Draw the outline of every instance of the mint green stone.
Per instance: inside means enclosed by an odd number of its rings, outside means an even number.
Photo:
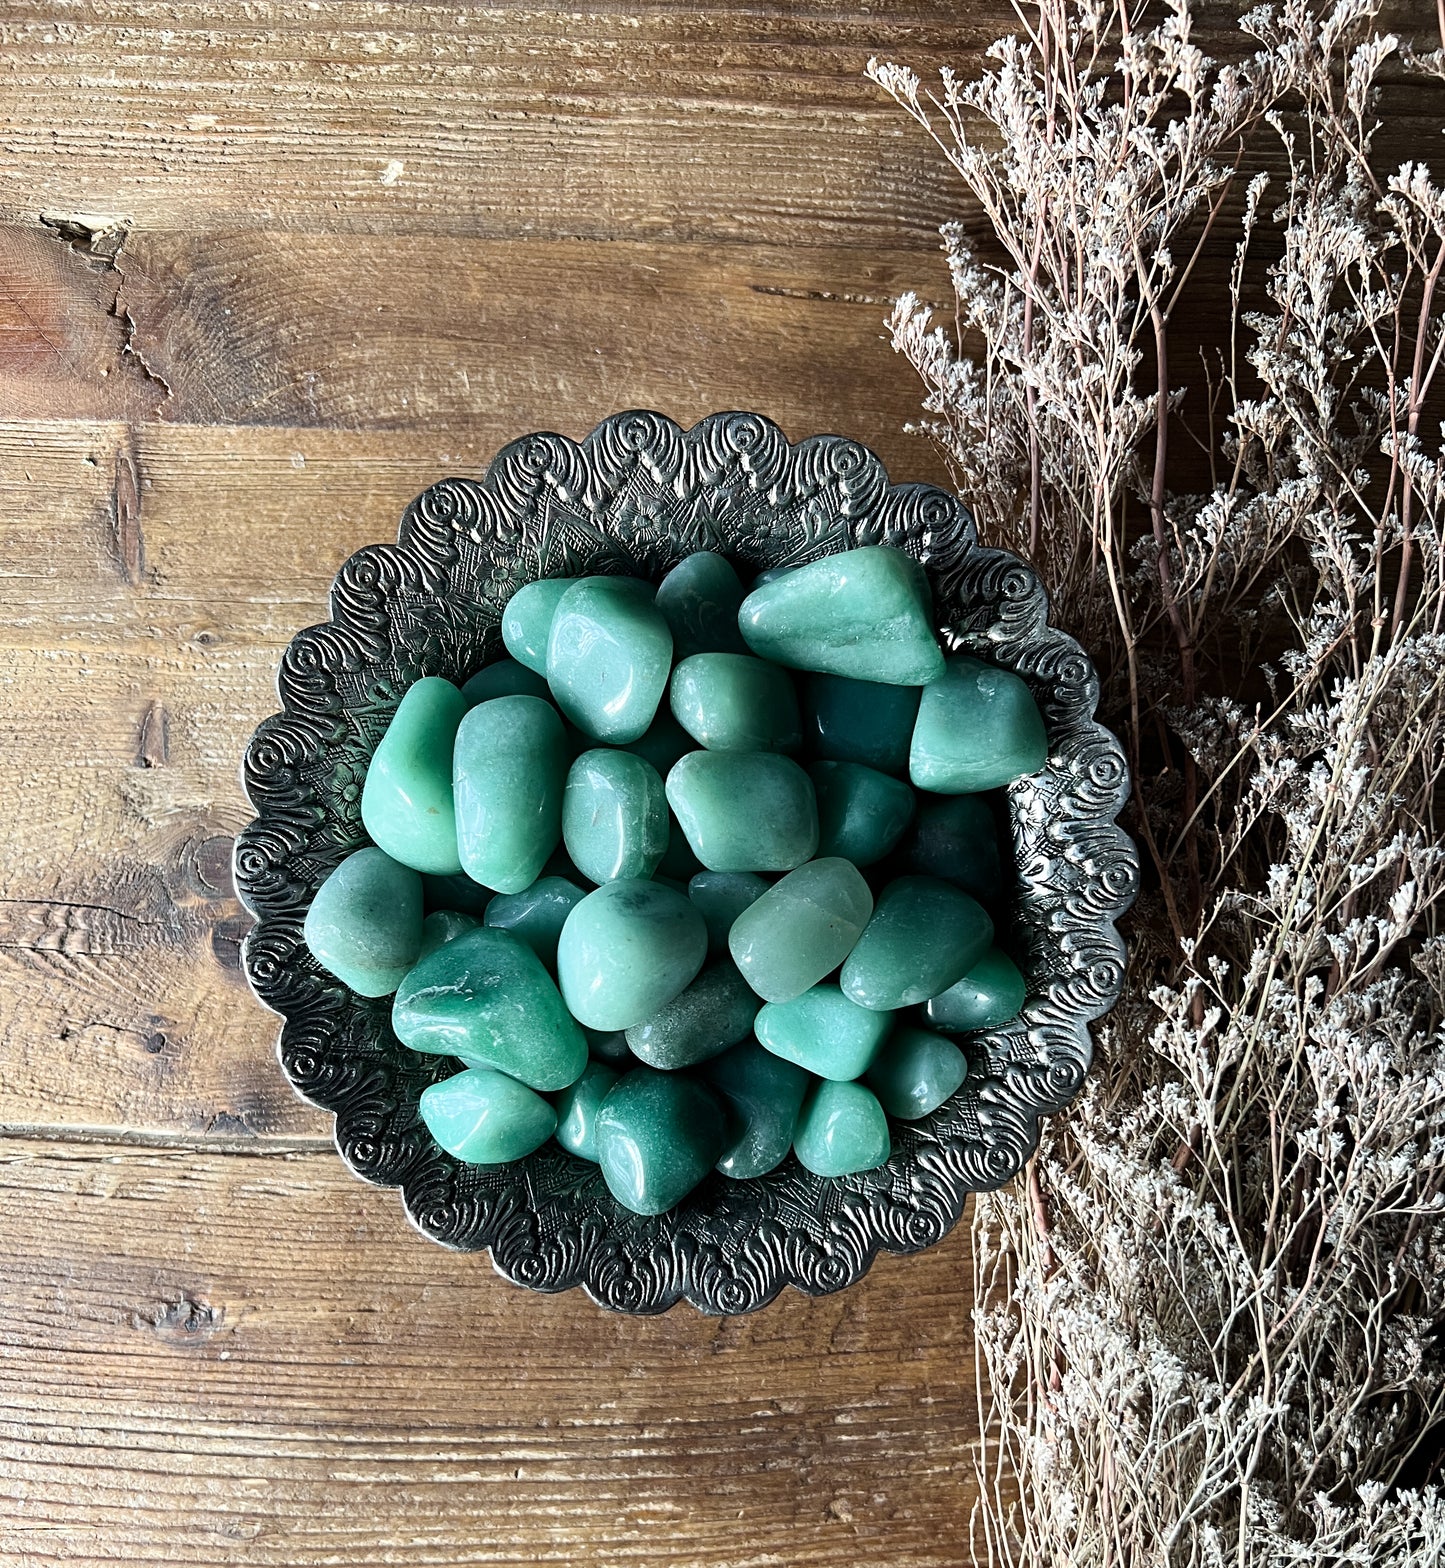
[[[800,765],[776,753],[694,751],[681,759],[667,775],[666,797],[694,853],[705,868],[716,871],[781,871],[797,867],[814,855],[817,843],[817,811],[812,783]]]
[[[633,1212],[649,1215],[664,1213],[694,1189],[713,1167],[725,1145],[725,1126],[722,1111],[714,1095],[701,1084],[683,1075],[659,1072],[644,1066],[629,1071],[604,1098],[597,1119],[597,1154],[604,1179],[615,1200]]]
[[[361,819],[373,841],[394,859],[419,871],[435,874],[453,874],[463,869],[458,854],[452,778],[452,751],[459,724],[467,710],[467,701],[452,683],[436,677],[422,677],[407,690],[370,761],[361,797]]]
[[[654,875],[658,878],[674,881],[685,886],[691,877],[702,868],[701,863],[693,852],[685,834],[675,818],[670,817],[668,848]]]
[[[1004,899],[1012,866],[1006,862],[995,817],[985,798],[966,794],[953,796],[924,796],[919,800],[913,827],[904,842],[901,859],[910,870],[951,880],[985,904],[994,904]]]
[[[861,1083],[822,1080],[811,1090],[802,1107],[792,1147],[801,1164],[813,1174],[824,1177],[836,1177],[875,1168],[885,1163],[891,1151],[891,1138],[885,1113],[875,1094]]]
[[[911,779],[918,788],[944,793],[976,793],[998,787],[1044,768],[1048,754],[1048,741],[1041,714],[1025,682],[1013,673],[962,654],[949,657],[945,671],[924,689],[911,743],[909,769]]]
[[[677,722],[667,707],[662,706],[652,724],[640,739],[622,748],[650,763],[664,780],[671,768],[682,756],[696,749],[696,741]]]
[[[472,676],[462,687],[462,694],[472,706],[495,697],[511,695],[528,695],[550,700],[550,689],[543,675],[512,658],[505,658],[493,662]]]
[[[359,995],[376,998],[394,992],[416,961],[421,946],[423,921],[422,887],[420,875],[376,848],[368,847],[352,853],[335,868],[317,890],[304,920],[303,933],[307,946],[320,965]]]
[[[762,1049],[755,1041],[746,1040],[705,1064],[701,1074],[722,1100],[727,1141],[715,1168],[729,1178],[741,1180],[759,1176],[775,1168],[789,1152],[801,1106],[812,1080],[804,1070]]]
[[[880,891],[871,920],[841,969],[840,982],[843,993],[863,1007],[878,1010],[898,1009],[924,1002],[956,982],[984,956],[993,940],[993,921],[977,901],[954,885],[932,877],[908,876],[889,883]]]
[[[458,936],[476,928],[480,922],[473,916],[459,911],[439,910],[427,915],[423,923],[421,946],[417,956],[418,962]]]
[[[567,751],[561,722],[553,706],[535,697],[520,695],[490,699],[469,710],[457,731],[453,767],[458,843],[463,870],[474,880],[498,892],[518,892],[533,884],[560,839],[562,794],[567,765]]]
[[[752,988],[768,1002],[787,1003],[818,983],[847,957],[869,920],[874,901],[865,879],[849,861],[836,857],[812,861],[783,877],[736,919],[729,934],[729,952]]]
[[[739,610],[740,631],[754,653],[786,666],[895,685],[925,685],[943,672],[943,657],[931,627],[931,598],[923,569],[902,551],[886,546],[866,546],[811,562],[753,590]]]
[[[584,877],[598,884],[622,878],[648,878],[655,872],[669,845],[669,819],[663,780],[654,768],[639,756],[619,750],[600,748],[586,751],[571,764],[563,795],[562,830],[567,853]]]
[[[578,1021],[589,1028],[608,1031],[627,1030],[656,1014],[695,978],[706,956],[707,934],[702,917],[683,894],[653,882],[629,879],[610,882],[584,897],[570,913],[562,931],[557,957],[559,983],[568,1007]]]
[[[576,581],[559,600],[551,625],[547,649],[547,676],[553,695],[564,714],[596,741],[621,746],[641,739],[652,723],[668,682],[672,656],[672,636],[646,585],[634,579],[591,577]]]
[[[547,673],[548,639],[557,606],[565,592],[579,579],[562,578],[538,580],[525,585],[516,591],[504,609],[502,621],[503,642],[511,656],[527,668],[545,677]]]
[[[699,653],[720,652],[748,652],[738,629],[738,611],[746,592],[736,572],[722,556],[710,551],[698,551],[685,558],[664,577],[657,590],[656,604],[671,628],[676,655],[680,660]]]
[[[834,984],[818,984],[786,1003],[768,1003],[760,1010],[754,1023],[754,1032],[761,1045],[770,1052],[818,1076],[839,1081],[857,1078],[867,1070],[892,1027],[892,1016],[858,1006]]]
[[[598,1159],[596,1138],[598,1114],[603,1100],[617,1082],[620,1075],[615,1069],[598,1061],[591,1061],[577,1081],[554,1098],[557,1119],[556,1140],[563,1148],[580,1157],[595,1163]]]
[[[489,927],[507,931],[527,944],[549,969],[554,968],[560,933],[571,910],[585,895],[583,889],[567,878],[553,875],[541,877],[521,892],[496,894],[486,908],[484,922]]]
[[[413,967],[398,990],[392,1007],[392,1027],[403,1044],[423,1053],[455,1056],[472,1066],[492,1067],[542,1092],[562,1089],[576,1080],[587,1063],[587,1041],[568,1013],[554,983],[532,949],[511,933],[482,926],[447,943]]]
[[[914,792],[900,780],[864,765],[846,762],[821,761],[811,764],[807,770],[814,784],[819,820],[818,855],[842,857],[861,867],[884,858],[900,840],[912,816],[915,802]]]
[[[438,1145],[468,1164],[502,1164],[526,1157],[551,1136],[558,1120],[552,1106],[529,1087],[502,1073],[488,1068],[470,1068],[424,1090],[419,1099],[420,1116]]]
[[[702,915],[707,926],[710,952],[726,952],[729,932],[733,923],[740,914],[767,891],[768,884],[756,874],[745,872],[715,872],[703,870],[692,876],[688,884],[688,896]]]
[[[796,693],[791,677],[778,666],[744,653],[703,653],[682,660],[672,671],[669,693],[671,709],[679,724],[707,750],[728,752],[789,751],[797,749],[802,739]]]
[[[965,1032],[976,1029],[1000,1027],[1017,1017],[1026,999],[1026,983],[1015,962],[995,946],[989,950],[957,983],[927,1001],[926,1011],[929,1022],[935,1027],[951,1032]]]
[[[587,1039],[591,1055],[598,1060],[617,1067],[634,1065],[635,1061],[627,1045],[625,1031],[600,1031],[584,1027],[583,1032]]]
[[[494,893],[460,872],[449,876],[423,875],[424,905],[428,912],[454,910],[481,917]]]
[[[656,1069],[671,1071],[689,1067],[716,1055],[746,1037],[759,1010],[759,1000],[730,959],[725,958],[703,969],[688,987],[647,1020],[626,1030],[626,1039],[633,1056]]]
[[[917,1120],[938,1108],[955,1093],[967,1077],[967,1062],[961,1050],[951,1041],[926,1030],[906,1026],[893,1034],[868,1070],[865,1079],[887,1113],[901,1120]]]
[[[907,775],[911,739],[922,692],[919,686],[896,686],[823,674],[812,674],[803,681],[801,691],[805,748],[819,758],[864,764],[889,774]]]

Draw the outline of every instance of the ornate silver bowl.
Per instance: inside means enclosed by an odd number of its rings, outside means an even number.
[[[1046,594],[1034,572],[1014,555],[980,547],[968,510],[937,487],[895,484],[865,446],[831,435],[791,443],[771,421],[749,412],[716,413],[687,430],[655,412],[631,411],[607,419],[579,444],[553,433],[530,434],[504,448],[482,479],[445,478],[407,507],[396,544],[362,548],[341,567],[330,594],[331,621],[296,634],[277,672],[282,711],[260,724],[244,757],[244,783],[257,816],[235,844],[236,886],[257,921],[244,946],[244,968],[259,999],[284,1017],[278,1057],[298,1095],[333,1114],[340,1156],[365,1181],[401,1188],[406,1214],[426,1237],[458,1250],[487,1250],[506,1279],[545,1292],[580,1286],[606,1308],[652,1314],[684,1298],[707,1313],[733,1314],[760,1308],[787,1285],[818,1295],[856,1282],[880,1249],[909,1253],[939,1242],[960,1218],[968,1193],[998,1186],[1018,1172],[1037,1142],[1039,1117],[1068,1105],[1092,1059],[1088,1026],[1117,1000],[1126,956],[1114,924],[1137,892],[1138,857],[1114,819],[1126,795],[1126,766],[1118,741],[1092,719],[1099,691],[1091,662],[1072,639],[1047,625]],[[1027,1006],[1014,1024],[966,1038],[970,1072],[963,1089],[927,1119],[896,1126],[886,1166],[842,1179],[815,1178],[790,1157],[770,1175],[738,1183],[714,1174],[671,1212],[646,1219],[618,1207],[594,1167],[551,1144],[510,1167],[468,1167],[436,1147],[416,1113],[419,1092],[456,1065],[406,1050],[389,1029],[389,1001],[359,998],[318,967],[302,942],[302,920],[316,888],[338,861],[366,841],[358,804],[367,762],[405,689],[423,674],[461,680],[501,653],[501,608],[520,585],[539,576],[618,572],[656,579],[687,553],[707,547],[729,555],[744,574],[880,541],[905,549],[927,567],[943,641],[1018,672],[1036,695],[1051,739],[1047,769],[1006,791],[1018,878],[1008,934],[1029,985]]]

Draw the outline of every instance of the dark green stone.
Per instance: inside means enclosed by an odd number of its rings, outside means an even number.
[[[745,595],[743,586],[734,569],[723,557],[711,551],[698,551],[685,558],[664,577],[657,590],[656,603],[672,631],[676,658],[683,659],[700,652],[748,652],[738,629],[738,610]]]
[[[422,888],[420,874],[387,856],[381,849],[366,847],[351,854],[335,868],[317,890],[304,921],[304,938],[313,956],[328,971],[361,996],[378,997],[393,993],[416,961],[422,941]]]
[[[562,817],[563,839],[571,859],[586,878],[598,884],[622,878],[648,878],[654,873],[668,848],[669,816],[662,778],[648,761],[629,752],[599,747],[585,752],[572,763],[564,791]]]
[[[997,821],[986,797],[965,794],[953,796],[924,796],[919,799],[913,826],[903,843],[901,859],[910,871],[941,877],[955,883],[985,904],[999,903],[1006,894],[1011,866],[1004,858]]]
[[[959,1033],[977,1029],[998,1027],[1011,1021],[1020,1013],[1026,998],[1026,983],[1018,968],[1007,955],[996,947],[991,949],[955,984],[928,1001],[926,1011],[929,1022],[936,1028]]]
[[[595,1163],[598,1157],[596,1144],[597,1118],[603,1100],[618,1081],[619,1072],[601,1062],[592,1060],[577,1081],[554,1097],[557,1118],[556,1137],[559,1144],[571,1153]]]
[[[789,758],[770,752],[722,752],[694,751],[680,760],[669,773],[666,783],[667,799],[694,853],[705,868],[717,871],[784,871],[798,866],[812,857],[817,845],[817,810],[812,783],[803,769]]]
[[[914,812],[915,793],[903,782],[865,765],[845,762],[822,761],[811,764],[807,770],[814,784],[819,820],[818,856],[841,856],[859,866],[870,865],[884,858],[900,840]]]
[[[689,897],[702,914],[708,930],[710,952],[719,953],[727,951],[728,935],[736,918],[767,891],[768,885],[761,877],[749,872],[715,872],[702,870],[692,876],[688,884]]]
[[[843,965],[840,980],[842,991],[861,1006],[879,1010],[897,1009],[924,1002],[961,978],[987,951],[993,940],[993,922],[982,906],[962,889],[934,877],[899,877],[880,891],[871,920]]]
[[[525,667],[546,677],[548,640],[557,604],[576,578],[540,580],[524,585],[512,596],[503,613],[502,636],[508,652]]]
[[[804,1167],[817,1176],[836,1177],[875,1168],[887,1162],[892,1147],[885,1111],[874,1093],[862,1083],[822,1080],[816,1083],[804,1101],[794,1139],[794,1151]]]
[[[597,1119],[597,1154],[605,1182],[617,1201],[631,1211],[649,1216],[667,1211],[688,1194],[709,1173],[724,1149],[725,1119],[716,1098],[707,1088],[685,1075],[659,1072],[644,1066],[629,1071],[604,1098]]]
[[[639,740],[651,725],[667,686],[672,660],[672,638],[665,619],[655,605],[650,586],[629,578],[588,577],[575,582],[559,600],[551,624],[547,648],[547,676],[554,698],[566,717],[597,742],[620,746]]]
[[[907,773],[911,739],[922,692],[919,686],[894,686],[824,674],[812,674],[801,683],[805,748],[822,759],[860,763],[899,776]]]
[[[677,722],[667,707],[661,707],[650,727],[640,739],[622,748],[650,763],[664,780],[674,764],[684,755],[696,749],[696,741]]]
[[[1028,686],[1015,674],[962,654],[949,657],[945,671],[924,689],[911,743],[909,768],[911,780],[919,788],[942,793],[976,793],[1002,786],[1017,778],[1038,772],[1047,762],[1048,744],[1043,720]]]
[[[500,1072],[486,1068],[471,1068],[424,1089],[418,1101],[421,1117],[437,1144],[460,1160],[473,1164],[502,1164],[526,1157],[550,1137],[558,1121],[553,1107],[531,1088]]]
[[[480,917],[484,915],[487,905],[495,895],[493,891],[474,881],[463,872],[445,876],[422,874],[425,907],[428,913],[440,910],[455,910]]]
[[[417,957],[419,961],[458,936],[476,928],[479,922],[474,916],[459,911],[442,910],[427,914],[423,924],[421,945]]]
[[[705,967],[691,984],[656,1014],[626,1031],[626,1039],[633,1056],[655,1068],[668,1071],[689,1067],[714,1056],[746,1037],[761,1003],[729,958]]]
[[[670,816],[668,848],[654,875],[658,878],[677,882],[685,886],[693,875],[703,869],[679,823]]]
[[[792,1142],[801,1106],[812,1080],[806,1071],[768,1052],[752,1040],[746,1040],[705,1064],[700,1072],[722,1099],[726,1125],[726,1146],[715,1167],[724,1175],[739,1180],[757,1177],[775,1168],[786,1157]]]
[[[471,677],[462,688],[462,694],[471,706],[494,697],[512,695],[529,695],[550,700],[550,689],[543,675],[512,658],[503,658],[488,665]]]
[[[954,1043],[935,1033],[906,1026],[893,1034],[867,1072],[866,1080],[887,1113],[901,1120],[915,1120],[933,1112],[956,1092],[967,1076],[967,1059]]]
[[[600,1031],[583,1026],[583,1032],[587,1039],[590,1053],[594,1058],[614,1066],[624,1065],[630,1066],[636,1063],[628,1047],[624,1031]]]
[[[549,969],[555,968],[557,948],[562,928],[570,911],[585,896],[584,890],[571,881],[561,876],[543,876],[522,892],[495,895],[485,910],[485,925],[507,931],[527,944]]]
[[[769,1052],[823,1078],[844,1081],[857,1078],[869,1068],[893,1024],[891,1015],[861,1007],[844,995],[837,985],[819,984],[786,1003],[768,1003],[758,1013],[753,1027],[758,1041]]]
[[[673,669],[669,690],[670,708],[681,726],[709,751],[739,752],[796,750],[801,741],[800,719],[793,679],[780,667],[745,653],[704,653],[683,660]]]
[[[362,820],[373,841],[394,859],[421,872],[444,875],[460,872],[453,792],[452,755],[457,729],[467,709],[467,701],[452,683],[436,677],[422,677],[406,691],[368,766],[361,801]]]
[[[736,919],[729,934],[729,952],[752,988],[768,1002],[788,1002],[822,980],[846,958],[867,924],[873,905],[871,893],[860,872],[849,862],[837,857],[812,861],[783,877]]]

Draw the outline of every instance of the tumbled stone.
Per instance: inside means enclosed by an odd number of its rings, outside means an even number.
[[[916,787],[942,793],[976,793],[995,788],[1043,769],[1048,757],[1048,741],[1042,717],[1027,685],[1014,673],[961,654],[951,656],[943,673],[924,689],[911,743],[909,773]]]
[[[892,1035],[868,1070],[865,1078],[887,1113],[902,1120],[915,1120],[931,1113],[952,1096],[965,1081],[968,1063],[961,1050],[951,1041],[929,1031],[906,1026]]]
[[[366,847],[351,854],[330,873],[314,895],[304,921],[303,934],[310,952],[325,969],[361,996],[378,997],[393,993],[416,961],[422,941],[423,913],[421,878],[416,871],[396,861],[376,847]]]
[[[725,958],[704,968],[686,988],[650,1018],[626,1030],[626,1039],[633,1056],[656,1069],[671,1071],[689,1067],[714,1056],[746,1037],[760,1006],[759,1000],[730,959]]]
[[[811,562],[753,590],[739,611],[739,630],[754,653],[786,666],[896,685],[924,685],[943,672],[943,657],[931,627],[931,598],[923,569],[902,551],[886,546],[866,546]]]
[[[957,983],[928,1000],[926,1008],[927,1019],[934,1027],[952,1032],[999,1027],[1017,1017],[1026,999],[1026,982],[1013,960],[995,946],[984,954]]]
[[[841,856],[859,866],[871,865],[885,857],[899,841],[913,816],[915,798],[912,790],[900,780],[862,764],[824,761],[811,764],[807,770],[814,785],[819,821],[818,856]]]
[[[710,952],[727,952],[728,934],[735,919],[767,890],[768,884],[756,874],[745,872],[715,872],[703,870],[693,875],[688,884],[688,895],[703,916],[708,932]]]
[[[815,673],[802,682],[802,704],[805,748],[818,758],[864,764],[890,774],[907,774],[910,744],[922,692],[920,686],[898,686]]]
[[[818,826],[813,786],[804,770],[790,759],[768,751],[743,753],[695,751],[682,758],[667,775],[666,796],[694,854],[706,869],[717,871],[781,871],[797,867],[812,857],[816,849]]]
[[[454,910],[481,917],[494,894],[492,890],[484,887],[463,873],[450,876],[422,875],[425,910],[429,913],[439,910]]]
[[[1006,894],[1012,862],[1006,862],[994,813],[985,797],[965,794],[953,796],[924,796],[919,799],[913,825],[902,845],[901,860],[910,870],[954,882],[986,905],[1000,902]]]
[[[419,1097],[420,1116],[437,1143],[458,1159],[471,1164],[501,1164],[526,1157],[550,1137],[558,1122],[554,1108],[532,1089],[501,1072],[476,1066],[426,1088]]]
[[[559,1093],[554,1100],[557,1117],[556,1140],[563,1148],[580,1157],[595,1163],[597,1159],[597,1117],[603,1100],[617,1082],[620,1075],[615,1069],[599,1061],[591,1061],[575,1084]]]
[[[557,605],[565,593],[578,579],[560,578],[538,580],[523,586],[514,594],[505,607],[502,620],[502,638],[508,652],[525,667],[545,677],[547,673],[548,640]]]
[[[954,983],[978,962],[993,941],[993,923],[986,910],[962,889],[936,878],[910,875],[891,882],[881,889],[869,924],[843,964],[839,982],[844,993],[861,1006],[877,1010],[897,1009],[926,1001]]]
[[[729,934],[729,952],[752,988],[768,1002],[788,1002],[819,982],[846,958],[867,924],[874,903],[866,882],[851,862],[836,857],[812,861],[783,877],[736,919]]]
[[[787,1003],[768,1003],[758,1012],[753,1028],[759,1043],[770,1052],[818,1076],[842,1081],[857,1078],[868,1069],[893,1024],[891,1015],[861,1007],[844,995],[837,985],[819,983]]]
[[[598,884],[622,878],[650,878],[669,847],[669,819],[663,780],[652,765],[630,752],[599,747],[585,752],[574,761],[568,773],[563,797],[562,832],[568,854],[583,876]]]
[[[511,658],[503,658],[483,667],[462,686],[462,694],[472,706],[495,697],[511,695],[528,695],[550,700],[550,689],[543,674]]]
[[[628,1047],[624,1031],[601,1031],[582,1026],[592,1056],[611,1065],[633,1065],[635,1061]]]
[[[449,910],[438,910],[427,915],[423,923],[421,945],[417,955],[417,962],[456,937],[476,928],[479,923],[475,917],[464,912]]]
[[[726,1144],[715,1168],[724,1175],[736,1180],[750,1179],[772,1170],[788,1155],[802,1102],[812,1080],[807,1072],[761,1048],[755,1041],[745,1040],[705,1064],[701,1074],[721,1098],[724,1112]]]
[[[891,1138],[885,1113],[875,1094],[862,1083],[821,1080],[811,1089],[802,1107],[794,1139],[794,1151],[803,1167],[821,1177],[836,1177],[875,1168],[885,1163],[891,1153]]]
[[[553,706],[537,698],[520,695],[491,699],[469,710],[457,731],[453,770],[457,817],[457,836],[462,866],[470,877],[497,892],[518,892],[532,885],[560,839],[562,794],[568,761],[561,722]]]
[[[641,738],[622,748],[650,763],[664,780],[671,768],[682,756],[696,749],[696,741],[679,725],[666,705],[660,707],[652,724]]]
[[[553,981],[532,949],[511,933],[481,926],[438,949],[411,969],[397,992],[392,1011],[393,1029],[404,1044],[420,1052],[455,1056],[470,1065],[495,1068],[539,1091],[560,1090],[576,1080],[587,1063],[587,1044],[580,1028],[568,1013]]]
[[[645,1215],[664,1213],[692,1191],[714,1166],[724,1147],[725,1127],[722,1110],[712,1092],[686,1075],[659,1072],[643,1065],[627,1073],[604,1098],[597,1119],[597,1153],[603,1176],[614,1198],[627,1209]]]
[[[547,642],[547,674],[552,693],[563,713],[594,740],[620,746],[639,740],[652,723],[668,681],[672,657],[672,637],[646,586],[634,579],[591,577],[574,582],[558,603]]]
[[[745,653],[706,653],[684,659],[673,669],[669,690],[670,708],[681,726],[705,749],[724,752],[789,751],[797,749],[801,740],[800,718],[793,680],[781,667]]]
[[[575,1019],[590,1028],[609,1031],[629,1029],[656,1014],[691,982],[703,965],[707,946],[706,924],[686,896],[654,882],[628,879],[610,882],[587,895],[569,914],[560,938],[557,963],[562,994]]]
[[[766,584],[777,580],[796,570],[796,566],[781,565],[763,569],[753,577],[748,585],[750,592]]]
[[[722,556],[710,551],[697,551],[685,558],[664,577],[657,590],[656,604],[671,628],[676,658],[684,659],[698,653],[721,652],[748,652],[738,629],[737,613],[746,593],[736,572]]]
[[[446,875],[460,871],[453,792],[452,753],[458,727],[467,709],[467,701],[452,683],[436,677],[423,677],[408,688],[369,763],[361,797],[362,821],[375,844],[393,858],[421,872]]]
[[[670,816],[668,848],[654,875],[658,879],[675,881],[685,887],[691,877],[703,868],[676,819]]]
[[[543,876],[521,892],[496,894],[486,908],[484,919],[487,926],[507,931],[527,944],[549,969],[555,968],[557,948],[562,928],[570,911],[585,895],[583,889],[564,876]]]

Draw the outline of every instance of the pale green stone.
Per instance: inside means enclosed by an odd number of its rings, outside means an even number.
[[[914,823],[902,846],[902,861],[910,870],[951,880],[985,904],[998,903],[1004,898],[1012,871],[1011,854],[1007,859],[1000,841],[999,828],[986,797],[965,794],[950,796],[923,796],[918,802]]]
[[[677,722],[667,707],[663,706],[659,710],[652,724],[641,738],[622,748],[650,763],[664,780],[674,764],[683,756],[696,748],[696,741]]]
[[[626,1030],[626,1040],[633,1055],[648,1065],[665,1071],[691,1067],[734,1045],[748,1034],[759,1007],[759,1000],[730,959],[725,958],[703,969],[688,987],[647,1020]]]
[[[916,1120],[931,1113],[952,1096],[964,1082],[967,1074],[967,1060],[957,1046],[936,1033],[906,1026],[891,1037],[868,1070],[865,1078],[887,1113],[901,1120]]]
[[[476,881],[498,892],[518,892],[532,885],[558,844],[561,831],[561,803],[567,764],[565,737],[555,708],[538,698],[520,695],[487,700],[468,712],[457,731],[454,766],[458,845],[464,870]]]
[[[474,916],[458,911],[440,910],[428,914],[423,922],[422,941],[417,957],[419,961],[458,936],[476,928],[479,923]]]
[[[811,764],[807,770],[815,788],[819,821],[818,856],[841,856],[859,866],[871,865],[885,857],[901,839],[914,812],[914,792],[900,780],[869,767],[856,763],[824,761]]]
[[[716,871],[783,871],[800,865],[814,854],[817,842],[817,813],[812,783],[799,764],[778,754],[763,752],[742,753],[695,751],[682,758],[667,775],[666,797],[695,855],[705,868]]]
[[[416,871],[397,862],[380,849],[369,847],[354,852],[335,868],[317,890],[304,921],[303,936],[313,956],[329,972],[361,996],[378,997],[393,993],[416,961],[422,941],[423,913],[421,878]]]
[[[452,778],[452,752],[457,729],[467,709],[467,701],[452,683],[436,677],[422,677],[408,689],[370,761],[361,797],[362,821],[374,842],[394,859],[421,872],[446,875],[460,871]]]
[[[471,677],[462,687],[462,694],[472,706],[495,697],[511,695],[528,695],[550,700],[550,689],[543,675],[512,658],[503,658],[488,665]]]
[[[891,1139],[885,1113],[875,1094],[862,1083],[820,1080],[809,1093],[801,1111],[794,1139],[794,1151],[803,1167],[821,1177],[836,1177],[875,1168],[886,1163],[891,1151]]]
[[[639,756],[619,750],[601,748],[586,751],[574,761],[568,774],[563,799],[562,826],[564,844],[571,859],[586,879],[598,884],[622,878],[648,878],[655,872],[669,845],[669,819],[663,780],[654,768]]]
[[[923,688],[916,686],[895,686],[825,674],[811,674],[802,681],[801,690],[805,749],[823,759],[861,763],[889,774],[906,775],[911,739]]]
[[[492,898],[485,911],[485,925],[507,931],[527,944],[548,968],[554,968],[560,933],[571,910],[585,895],[583,889],[564,876],[544,876],[518,893],[499,893]]]
[[[996,947],[991,949],[955,984],[929,1000],[926,1009],[929,1022],[935,1027],[953,1032],[999,1027],[1017,1017],[1026,999],[1026,982],[1012,959]]]
[[[1048,758],[1048,741],[1042,717],[1026,684],[1014,673],[961,654],[951,656],[943,673],[924,689],[911,744],[909,769],[912,782],[919,788],[942,793],[979,793],[1042,770]]]
[[[437,1144],[460,1160],[473,1164],[502,1164],[526,1157],[550,1137],[558,1121],[553,1107],[530,1088],[503,1073],[487,1068],[470,1068],[424,1090],[418,1100],[421,1117]]]
[[[509,653],[525,667],[545,677],[547,673],[548,639],[557,606],[563,595],[577,579],[561,578],[534,581],[517,590],[504,609],[502,623],[503,641]]]
[[[820,1077],[842,1081],[857,1078],[868,1069],[893,1024],[892,1016],[859,1006],[844,995],[836,985],[820,983],[786,1003],[767,1003],[758,1013],[753,1026],[757,1039],[768,1051]]]
[[[687,1195],[711,1170],[724,1148],[725,1128],[722,1110],[709,1089],[685,1075],[659,1072],[644,1066],[627,1073],[603,1100],[597,1119],[597,1152],[604,1180],[616,1200],[632,1212],[649,1215],[665,1212]]]
[[[737,573],[723,557],[711,551],[698,551],[685,558],[664,577],[655,595],[657,606],[670,625],[677,658],[682,659],[701,652],[747,652],[738,627],[737,615],[745,593]]]
[[[672,635],[647,586],[634,579],[591,577],[576,581],[560,599],[553,617],[548,640],[547,675],[554,697],[564,714],[595,740],[619,746],[639,740],[652,723],[668,681],[672,657]]]
[[[681,726],[705,748],[714,752],[794,751],[801,742],[800,716],[792,678],[780,667],[745,653],[704,653],[684,659],[673,669],[669,691],[670,708]]]
[[[727,952],[728,933],[737,917],[767,891],[768,884],[756,874],[745,872],[715,872],[703,870],[692,876],[688,884],[688,896],[702,914],[708,930],[710,952]]]
[[[729,951],[752,988],[768,1002],[788,1002],[822,980],[846,958],[867,924],[874,903],[866,882],[852,863],[837,857],[812,861],[783,877],[735,920],[729,935]]]
[[[840,977],[842,991],[861,1006],[877,1010],[898,1009],[926,1001],[959,980],[986,953],[993,940],[993,923],[986,910],[962,889],[934,877],[912,876],[897,879],[881,889],[870,922],[844,963]]]
[[[554,1098],[557,1117],[556,1140],[564,1149],[586,1160],[597,1162],[597,1118],[603,1100],[619,1079],[618,1072],[602,1062],[592,1061],[577,1081]]]
[[[722,1100],[726,1126],[726,1145],[715,1167],[725,1176],[738,1180],[754,1178],[772,1170],[786,1157],[792,1142],[802,1102],[812,1081],[807,1072],[761,1048],[755,1041],[746,1040],[706,1063],[700,1072]]]

